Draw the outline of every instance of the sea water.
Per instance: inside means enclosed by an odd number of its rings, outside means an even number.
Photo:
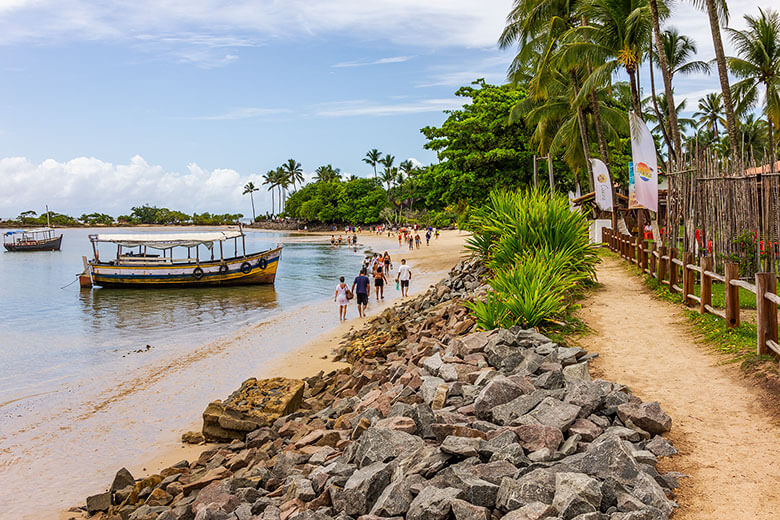
[[[300,344],[310,333],[335,320],[336,310],[321,303],[332,297],[339,276],[354,277],[367,251],[363,248],[331,248],[324,238],[300,234],[247,231],[246,249],[253,252],[285,244],[274,286],[157,289],[81,289],[75,277],[83,269],[82,256],[93,256],[88,234],[106,230],[66,229],[59,252],[0,253],[0,479],[0,510],[23,517],[26,513],[39,514],[31,504],[53,508],[70,505],[104,480],[125,460],[140,456],[147,442],[153,443],[166,435],[180,435],[170,429],[194,420],[210,398],[223,398],[262,361]],[[111,228],[110,233],[188,232],[198,228]],[[114,257],[116,250],[112,244],[101,245],[101,257]],[[233,253],[232,241],[224,243],[225,256]],[[240,332],[255,326],[251,333]],[[201,258],[208,254],[202,247]]]

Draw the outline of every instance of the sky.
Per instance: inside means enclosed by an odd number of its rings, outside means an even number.
[[[418,129],[443,123],[446,110],[461,106],[454,94],[458,87],[479,78],[501,84],[514,52],[498,50],[496,43],[513,0],[147,0],[0,0],[0,218],[11,218],[26,210],[43,211],[45,203],[54,211],[76,215],[86,212],[128,213],[130,207],[147,203],[188,212],[251,213],[248,198],[240,193],[245,182],[262,183],[261,175],[292,157],[301,162],[309,179],[317,166],[331,164],[347,175],[369,176],[374,172],[361,160],[370,148],[425,164],[436,160]],[[676,3],[668,23],[696,40],[701,60],[714,57],[706,15],[686,3]],[[715,74],[674,78],[676,95],[687,100],[691,112],[701,96],[719,88]],[[730,0],[731,27],[743,28],[742,14],[758,12],[756,3],[746,0]],[[254,195],[259,214],[271,209],[271,194],[263,189]]]

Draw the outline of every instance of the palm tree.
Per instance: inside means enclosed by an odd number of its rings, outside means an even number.
[[[717,93],[709,93],[703,98],[699,99],[698,104],[698,111],[693,114],[693,117],[698,119],[699,128],[704,128],[713,134],[715,140],[719,140],[719,132],[718,123],[725,126],[726,123],[723,114],[723,103],[721,94]]]
[[[250,194],[250,198],[252,207],[252,211],[253,217],[252,222],[254,222],[256,217],[255,213],[255,209],[253,199],[253,193],[260,190],[250,181],[244,186],[242,195]]]
[[[337,181],[341,179],[341,174],[340,169],[331,167],[333,166],[329,164],[327,165],[321,166],[315,169],[315,178],[317,182],[333,182]]]
[[[407,178],[417,169],[414,164],[411,160],[404,160],[399,165],[400,173],[403,180],[403,175]]]
[[[268,189],[272,194],[272,209],[271,214],[273,215],[275,211],[274,189],[278,186],[277,179],[277,170],[269,170],[264,176],[263,174],[264,185],[269,185]]]
[[[393,166],[395,158],[394,156],[388,154],[379,161],[384,167],[382,174],[381,180],[387,184],[387,191],[388,199],[389,201],[390,193],[391,183],[395,181],[397,174],[397,169]]]
[[[629,76],[632,106],[636,114],[641,117],[642,112],[639,97],[637,78],[639,65],[649,42],[652,29],[651,15],[647,0],[591,0],[581,6],[580,13],[589,21],[589,25],[581,25],[570,30],[564,39],[564,47],[561,53],[561,61],[564,67],[583,62],[594,64],[593,71],[583,84],[578,97],[603,85],[608,85],[614,72],[623,69]]]
[[[282,167],[287,175],[288,181],[288,185],[292,184],[294,190],[297,183],[302,183],[304,179],[302,165],[293,159],[292,158],[282,165]]]
[[[767,144],[767,126],[765,120],[757,119],[753,113],[746,115],[744,120],[739,123],[739,145],[741,149],[744,160],[747,165],[755,165],[758,161],[762,164],[765,162],[763,157]]]
[[[381,161],[382,153],[377,149],[370,149],[366,154],[362,161],[372,166],[374,171],[374,179],[377,180],[377,172],[376,165]]]
[[[774,171],[776,159],[776,147],[774,137],[775,130],[780,124],[780,15],[772,9],[765,11],[759,8],[759,17],[744,15],[748,28],[743,31],[727,29],[739,57],[728,57],[728,63],[735,76],[743,79],[734,85],[734,90],[740,93],[745,109],[754,106],[760,101],[759,85],[764,88],[764,111],[768,127],[770,171]]]
[[[287,189],[292,183],[292,175],[285,164],[277,168],[276,172],[277,178],[278,186],[280,190],[280,213],[283,213],[285,205]]]
[[[737,123],[729,84],[727,63],[720,32],[720,22],[726,24],[728,20],[728,9],[726,0],[693,0],[694,5],[706,9],[708,16],[715,54],[722,97],[726,119],[726,127],[730,138],[729,143],[731,155],[736,161],[738,157],[738,149],[735,137],[737,133]]]

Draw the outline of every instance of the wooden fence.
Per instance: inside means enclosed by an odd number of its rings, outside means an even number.
[[[702,256],[697,266],[693,252],[681,252],[676,248],[669,248],[605,228],[603,232],[603,240],[610,249],[668,287],[671,292],[680,293],[687,305],[697,306],[700,313],[709,313],[724,319],[731,328],[739,326],[740,318],[739,287],[756,295],[757,354],[762,355],[772,353],[779,355],[777,307],[780,303],[780,297],[777,293],[777,278],[775,273],[766,272],[756,273],[755,284],[739,279],[739,264],[731,262],[725,264],[723,276],[714,271],[713,260],[710,256]],[[725,287],[725,308],[721,310],[712,306],[712,283],[723,283]],[[700,296],[696,295],[694,291],[697,279],[700,285]]]

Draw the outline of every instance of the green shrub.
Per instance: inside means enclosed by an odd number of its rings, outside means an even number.
[[[599,260],[596,247],[589,242],[588,223],[583,213],[571,210],[566,197],[535,190],[512,192],[492,192],[485,206],[473,212],[470,224],[473,233],[467,242],[467,248],[484,259],[492,274],[488,282],[493,290],[484,300],[467,304],[480,327],[486,329],[519,325],[526,327],[536,326],[564,315],[572,300],[576,289],[581,285],[595,279],[595,267]]]

